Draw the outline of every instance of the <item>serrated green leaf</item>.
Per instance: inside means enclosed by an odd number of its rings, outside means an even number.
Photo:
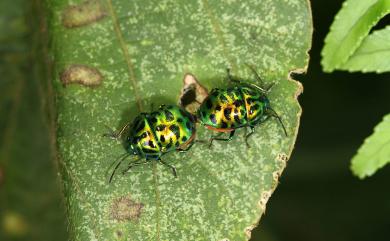
[[[390,71],[390,26],[385,29],[375,31],[371,34],[365,38],[361,45],[356,51],[348,60],[345,64],[341,66],[341,69],[351,71],[374,72],[380,73]]]
[[[373,174],[379,169],[385,165],[390,162],[390,113],[384,117],[383,121],[378,124],[374,129],[374,133],[365,140],[363,144],[359,149],[356,155],[352,158],[351,168],[354,174],[360,178],[364,178]]]
[[[299,0],[279,1],[272,0],[224,1],[209,0],[189,1],[172,0],[79,2],[77,6],[69,7],[69,0],[46,1],[53,21],[50,28],[52,41],[51,52],[54,56],[55,72],[54,86],[57,93],[59,161],[62,169],[73,240],[247,240],[251,230],[258,222],[267,202],[290,155],[296,138],[301,110],[296,98],[301,91],[301,84],[287,79],[291,70],[305,71],[308,61],[307,51],[310,47],[312,30],[310,9],[307,2]],[[225,86],[226,68],[231,66],[233,75],[248,79],[255,79],[244,63],[254,65],[264,79],[275,84],[269,97],[275,109],[284,120],[289,136],[285,136],[281,127],[276,121],[269,121],[261,126],[250,141],[252,148],[247,149],[241,131],[230,143],[216,143],[211,150],[205,145],[197,144],[187,153],[171,153],[164,156],[164,160],[176,165],[179,177],[175,180],[169,170],[156,164],[142,166],[134,169],[126,176],[117,175],[112,185],[107,183],[107,170],[113,161],[125,152],[121,144],[101,137],[107,125],[117,128],[130,121],[141,111],[150,111],[149,105],[170,104],[177,102],[185,73],[192,72],[208,89]],[[199,126],[198,139],[208,139],[212,133]],[[79,12],[85,12],[89,16],[80,16]]]
[[[369,33],[370,30],[381,18],[390,13],[390,0],[346,0],[343,4],[342,8],[336,16],[334,21],[326,38],[324,47],[322,51],[322,59],[321,63],[325,72],[331,72],[336,69],[340,69],[348,60],[359,47],[364,39]]]

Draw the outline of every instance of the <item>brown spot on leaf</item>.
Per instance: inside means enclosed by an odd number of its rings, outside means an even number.
[[[273,179],[275,183],[276,186],[281,175],[281,171],[276,171],[272,173]]]
[[[287,162],[288,158],[288,156],[284,153],[280,153],[277,155],[277,159],[278,161]]]
[[[69,6],[65,9],[63,13],[62,22],[65,27],[70,28],[78,27],[90,24],[98,21],[104,18],[107,14],[107,13],[101,1],[102,0],[87,0],[77,5],[73,5]]]
[[[205,87],[201,85],[194,75],[190,74],[185,74],[183,81],[183,86],[181,90],[181,93],[178,104],[183,107],[188,111],[191,113],[195,113],[198,108],[203,101],[208,95],[208,91]]]
[[[252,225],[248,227],[245,228],[245,234],[248,240],[251,239],[251,235],[252,231],[257,225],[256,223],[256,225]]]
[[[123,232],[120,230],[116,230],[115,233],[116,238],[119,239],[123,237]]]
[[[264,191],[261,195],[260,202],[259,200],[259,205],[263,211],[264,214],[266,210],[266,204],[268,201],[273,192],[273,190],[268,190],[270,191]]]
[[[103,77],[101,73],[100,73],[98,69],[84,65],[72,65],[68,67],[60,74],[60,79],[63,85],[65,86],[69,84],[73,84],[75,83],[87,86],[91,86],[91,87],[100,85],[102,81]]]
[[[144,205],[135,201],[128,196],[124,196],[126,197],[120,197],[114,200],[112,204],[110,212],[111,216],[112,219],[123,222],[124,221],[136,221],[140,218]]]

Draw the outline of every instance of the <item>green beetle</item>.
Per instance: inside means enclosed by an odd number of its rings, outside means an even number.
[[[190,149],[194,143],[196,132],[195,117],[180,107],[172,105],[161,105],[158,110],[150,113],[141,113],[132,122],[125,125],[119,133],[112,133],[104,135],[110,137],[117,139],[121,136],[126,129],[129,128],[128,134],[125,140],[126,153],[120,158],[111,175],[109,182],[111,182],[116,171],[123,161],[128,157],[132,155],[137,157],[136,161],[131,162],[123,172],[123,174],[130,170],[132,167],[149,163],[155,161],[168,167],[172,170],[174,176],[177,177],[176,167],[165,162],[161,158],[163,155],[172,151],[179,151],[184,152]]]
[[[254,132],[255,127],[272,117],[276,118],[280,123],[287,137],[287,132],[283,123],[279,116],[271,107],[267,94],[270,90],[272,85],[267,88],[262,88],[253,84],[242,83],[241,81],[233,79],[228,68],[227,73],[229,81],[234,82],[235,86],[224,89],[220,89],[216,88],[212,89],[208,97],[201,104],[197,112],[197,118],[199,122],[209,129],[217,132],[226,133],[230,133],[228,138],[211,137],[210,146],[214,140],[225,141],[229,141],[233,138],[236,129],[250,127],[250,132],[245,137],[245,142],[249,148],[248,139]],[[255,75],[258,81],[262,82],[255,69],[249,66]]]

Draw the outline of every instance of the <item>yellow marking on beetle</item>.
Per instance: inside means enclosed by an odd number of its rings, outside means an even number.
[[[240,110],[233,104],[229,104],[232,102],[226,104],[225,103],[221,109],[221,110],[218,114],[224,122],[225,122],[230,126],[234,124],[235,122],[234,115],[235,115],[234,111],[235,109]],[[229,115],[229,119],[227,119],[224,113],[225,109],[230,109],[231,111]],[[240,117],[239,110],[237,115],[239,115]]]
[[[138,146],[142,149],[152,150],[159,153],[160,149],[157,143],[156,139],[152,133],[151,129],[148,123],[146,121],[144,129],[136,135],[141,136],[145,133],[146,133],[146,136],[142,138],[141,139],[138,143]],[[152,147],[150,144],[150,143],[153,145]]]
[[[163,131],[159,131],[157,132],[159,136],[164,136],[165,140],[164,144],[165,143],[169,143],[170,138],[175,143],[177,140],[176,136],[173,131],[172,131],[168,128],[171,127],[167,125],[165,129]]]
[[[244,94],[245,105],[247,116],[247,118],[249,121],[255,118],[258,114],[258,110],[255,110],[251,112],[251,107],[255,105],[255,103],[248,104],[247,99],[251,98],[252,96],[253,95],[249,95],[245,93]]]

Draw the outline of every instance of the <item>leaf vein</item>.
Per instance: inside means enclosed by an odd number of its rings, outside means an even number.
[[[153,180],[155,192],[156,210],[156,221],[157,219],[156,226],[156,237],[158,241],[160,240],[160,208],[161,204],[160,193],[158,188],[158,184],[157,167],[156,162],[153,162]]]
[[[65,171],[73,182],[76,189],[80,196],[82,201],[86,204],[87,209],[91,216],[93,224],[92,228],[93,230],[93,234],[97,240],[99,240],[99,236],[98,233],[99,233],[96,228],[96,219],[94,218],[96,211],[93,206],[92,204],[87,201],[87,198],[81,190],[79,183],[79,181],[72,173],[68,168],[66,165],[66,164],[59,156],[57,159],[59,164],[62,165]]]
[[[121,48],[127,65],[129,77],[130,82],[134,89],[134,93],[138,109],[141,113],[142,109],[142,105],[141,98],[139,94],[139,89],[137,80],[135,74],[134,68],[128,48],[126,47],[126,43],[124,39],[116,13],[113,7],[112,0],[107,0],[107,3],[110,13],[114,27],[115,32]]]
[[[204,7],[205,10],[208,16],[213,30],[222,48],[223,54],[226,58],[227,60],[230,64],[232,69],[236,68],[235,67],[234,63],[230,57],[227,50],[226,45],[225,38],[224,40],[223,33],[221,27],[212,10],[208,2],[208,0],[202,0]]]

